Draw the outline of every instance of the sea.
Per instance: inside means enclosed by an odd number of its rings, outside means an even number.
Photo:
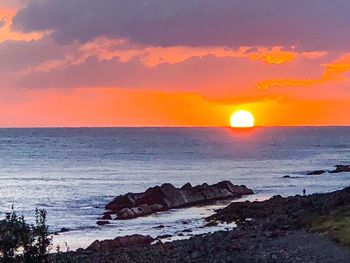
[[[35,208],[45,209],[48,214],[48,223],[52,232],[65,228],[70,231],[54,235],[54,245],[66,246],[71,250],[87,246],[95,240],[99,240],[133,234],[146,234],[154,237],[166,234],[172,235],[167,241],[184,238],[197,234],[229,229],[235,225],[221,225],[209,228],[205,226],[203,218],[232,201],[223,201],[204,206],[167,211],[146,217],[123,221],[114,221],[109,225],[101,227],[95,223],[104,211],[104,206],[116,196],[130,192],[143,192],[149,187],[166,183],[171,183],[179,187],[189,182],[193,185],[206,183],[211,184],[224,180],[251,188],[256,194],[239,200],[263,200],[275,195],[289,196],[302,193],[305,188],[306,194],[331,191],[344,188],[350,184],[350,173],[314,175],[306,175],[310,171],[322,169],[331,170],[338,164],[350,164],[350,127],[258,127],[250,129],[235,129],[223,127],[221,128],[64,128],[22,129],[0,129],[0,216],[2,217],[14,207],[18,214],[23,214],[29,222],[33,221]]]

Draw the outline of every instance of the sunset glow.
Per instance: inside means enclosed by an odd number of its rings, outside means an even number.
[[[255,119],[254,121],[254,116],[249,111],[241,110],[232,114],[231,118],[230,119],[230,123],[231,127],[236,128],[249,128],[254,127]]]
[[[344,44],[350,42],[350,34],[343,32],[345,25],[337,21],[348,21],[348,14],[344,12],[350,4],[345,2],[332,3],[333,7],[331,14],[323,9],[323,5],[308,4],[305,8],[294,2],[273,1],[269,4],[254,0],[252,10],[246,2],[217,1],[212,9],[205,0],[195,7],[189,1],[181,1],[171,7],[167,1],[148,1],[145,6],[141,0],[128,5],[119,0],[110,2],[106,0],[89,2],[76,0],[78,4],[73,6],[61,1],[42,0],[39,6],[34,0],[24,1],[0,1],[0,122],[0,127],[77,126],[226,126],[232,112],[244,108],[254,112],[258,126],[341,125],[350,125],[350,48]],[[208,17],[216,21],[206,32],[201,31]],[[184,19],[178,16],[186,9],[187,26],[183,26]],[[61,22],[49,17],[65,17]],[[294,26],[292,35],[290,28],[292,24],[305,26]],[[86,29],[86,24],[99,26]],[[132,15],[134,10],[138,10],[138,16]],[[242,22],[241,14],[248,18]],[[148,22],[144,23],[141,17],[146,17]],[[331,19],[324,19],[325,14]],[[271,26],[278,25],[278,30]],[[281,17],[282,10],[286,15]],[[314,21],[322,21],[321,25]]]
[[[0,193],[1,199],[0,224],[0,262],[60,262],[66,258],[75,262],[167,262],[234,262],[246,261],[267,262],[349,262],[350,252],[342,242],[344,231],[332,231],[329,241],[323,232],[336,229],[327,221],[348,207],[339,206],[337,199],[350,200],[349,188],[350,163],[346,163],[350,155],[350,0],[248,0],[0,0]],[[312,218],[326,218],[319,225],[330,225],[329,229],[310,229]],[[241,223],[231,230],[226,227],[233,220]]]

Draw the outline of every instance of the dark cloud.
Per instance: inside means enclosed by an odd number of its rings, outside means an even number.
[[[319,0],[315,1],[295,0],[291,1],[285,0],[144,0],[31,0],[27,6],[18,12],[13,21],[15,29],[25,32],[50,30],[57,41],[69,43],[75,40],[85,42],[99,36],[122,38],[127,38],[134,42],[150,45],[163,46],[188,45],[193,46],[227,45],[232,47],[247,46],[295,45],[301,49],[306,50],[334,49],[341,50],[347,48],[350,43],[350,34],[347,29],[350,25],[350,0]]]
[[[56,43],[51,39],[47,37],[38,40],[26,41],[20,41],[10,40],[0,43],[0,72],[8,72],[21,70],[32,66],[36,66],[44,62],[57,59],[63,59],[69,47],[62,47]]]

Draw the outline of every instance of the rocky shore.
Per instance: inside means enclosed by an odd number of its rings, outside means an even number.
[[[350,205],[350,187],[349,187],[342,190],[323,194],[314,194],[307,196],[302,196],[298,195],[290,197],[275,196],[268,200],[259,202],[242,202],[232,203],[228,206],[217,211],[214,215],[210,216],[207,220],[212,220],[230,222],[235,222],[239,225],[249,225],[257,222],[262,223],[268,223],[276,227],[297,227],[304,226],[313,218],[328,214],[335,211],[339,208],[343,208],[348,205]]]
[[[101,263],[114,262],[123,263],[140,262],[199,262],[222,263],[231,262],[235,263],[256,262],[289,262],[293,263],[300,262],[310,263],[317,262],[349,262],[350,254],[350,250],[337,244],[329,239],[325,236],[303,230],[287,231],[280,235],[273,237],[260,234],[254,231],[236,229],[232,231],[218,232],[205,236],[196,236],[188,240],[178,241],[162,244],[157,244],[145,246],[135,246],[127,248],[120,248],[116,249],[111,253],[88,251],[71,254],[71,258],[80,263],[93,263],[97,262]]]
[[[319,170],[308,172],[307,175],[319,175],[329,172],[327,173],[338,174],[336,173],[350,172],[350,165],[336,165],[334,170],[329,170],[331,171],[325,170]]]
[[[186,240],[167,243],[155,242],[151,237],[135,236],[119,238],[105,242],[95,241],[87,250],[80,250],[76,253],[70,253],[75,262],[175,262],[350,262],[350,200],[350,187],[341,190],[325,194],[315,194],[308,196],[296,196],[284,198],[280,196],[276,196],[266,201],[260,202],[240,202],[234,203],[210,216],[207,221],[213,223],[220,221],[237,223],[237,228],[229,231],[223,231],[208,235],[196,236]]]
[[[102,217],[97,223],[100,225],[107,224],[109,220],[113,219],[118,220],[125,220],[150,215],[150,214],[171,209],[193,206],[201,204],[207,204],[216,200],[237,198],[246,195],[253,194],[253,191],[245,186],[235,185],[228,181],[223,181],[213,185],[204,184],[193,186],[189,183],[180,188],[177,188],[171,184],[165,184],[147,189],[144,193],[130,193],[118,196],[112,201],[105,206],[106,211]]]

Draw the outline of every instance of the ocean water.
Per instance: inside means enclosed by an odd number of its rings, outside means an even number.
[[[335,164],[350,164],[350,127],[273,127],[242,130],[226,128],[87,128],[65,129],[0,129],[0,212],[2,216],[13,204],[16,210],[32,219],[36,207],[46,209],[48,213],[48,222],[53,232],[65,227],[73,231],[55,236],[56,242],[68,241],[71,248],[85,246],[95,239],[109,238],[132,233],[143,233],[155,235],[167,233],[178,233],[190,226],[178,222],[188,220],[194,234],[201,229],[201,218],[213,212],[213,210],[227,204],[221,203],[209,206],[175,210],[129,221],[115,222],[110,226],[96,227],[96,220],[103,212],[104,205],[117,195],[129,192],[141,192],[152,186],[168,182],[180,187],[187,182],[194,184],[213,183],[228,179],[235,184],[243,184],[253,189],[257,194],[249,199],[263,199],[276,194],[284,195],[301,194],[304,188],[309,193],[330,191],[342,188],[350,184],[350,173],[307,176],[308,171],[322,169],[331,169]],[[157,231],[152,227],[161,224],[166,225],[165,229]],[[282,178],[289,174],[292,178]]]

